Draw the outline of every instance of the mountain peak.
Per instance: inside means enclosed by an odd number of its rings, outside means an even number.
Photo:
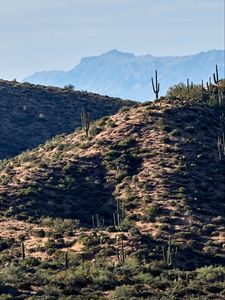
[[[116,49],[113,49],[101,55],[105,56],[108,55],[106,56],[112,55],[116,56],[135,57],[135,55],[131,53],[127,52],[123,52]]]

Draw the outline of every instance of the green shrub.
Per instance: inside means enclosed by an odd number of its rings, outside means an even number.
[[[218,282],[224,282],[225,280],[225,267],[220,266],[216,267],[212,266],[210,266],[206,267],[200,268],[196,270],[197,274],[197,279],[202,281],[206,283],[207,281],[208,283],[211,282],[211,283]]]
[[[44,238],[45,236],[45,231],[42,229],[38,229],[34,231],[33,234],[35,237]]]
[[[193,88],[190,88],[189,92],[187,86],[183,83],[179,83],[169,88],[167,92],[167,96],[170,97],[187,98],[200,98],[201,96],[201,85],[193,85]]]
[[[2,268],[0,271],[0,284],[1,282],[4,283],[6,285],[10,285],[16,288],[23,288],[26,284],[26,286],[31,284],[31,278],[29,278],[29,274],[26,271],[23,266],[10,265],[10,266]]]
[[[153,222],[160,212],[160,210],[161,210],[159,206],[155,204],[152,204],[152,205],[148,207],[148,209],[146,213],[147,219],[147,221]]]
[[[133,287],[128,285],[123,285],[118,287],[117,287],[115,291],[113,293],[112,299],[119,300],[127,300],[131,298],[134,294]]]

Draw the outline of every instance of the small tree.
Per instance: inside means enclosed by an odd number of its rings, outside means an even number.
[[[67,85],[66,86],[65,84],[64,89],[70,91],[74,91],[75,88],[74,85],[70,84]]]

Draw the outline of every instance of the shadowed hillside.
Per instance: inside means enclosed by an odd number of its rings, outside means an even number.
[[[95,120],[104,116],[114,114],[121,108],[125,106],[130,106],[134,104],[132,101],[123,101],[123,100],[80,91],[74,91],[69,87],[63,89],[52,87],[48,87],[23,83],[13,82],[0,80],[0,147],[0,159],[11,157],[17,155],[23,151],[33,148],[58,134],[74,132],[75,128],[81,126],[80,117],[82,106],[88,111],[91,120]]]

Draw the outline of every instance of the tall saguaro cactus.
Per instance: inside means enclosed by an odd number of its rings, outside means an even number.
[[[99,228],[103,226],[104,226],[104,218],[100,217],[97,213],[96,216],[96,220],[94,214],[92,217],[92,222],[93,228]]]
[[[123,240],[121,240],[121,243],[119,247],[119,244],[117,249],[116,247],[116,251],[119,264],[122,266],[124,265],[126,256],[126,252],[125,252]]]
[[[190,91],[190,87],[189,78],[187,78],[187,87],[188,95]]]
[[[67,270],[69,267],[69,261],[68,256],[68,252],[65,252],[64,257],[65,269]]]
[[[163,256],[163,261],[165,265],[165,266],[169,267],[173,267],[175,265],[175,261],[177,253],[177,248],[173,249],[172,247],[171,238],[169,235],[169,239],[167,249],[163,248],[165,247],[162,248]]]
[[[82,107],[81,118],[82,129],[85,131],[86,138],[87,136],[88,138],[90,125],[89,115],[86,110]]]
[[[121,206],[120,208],[120,204],[118,200],[117,201],[117,206],[116,210],[113,214],[113,219],[114,227],[118,229],[120,228],[121,222],[125,217],[125,208],[124,203],[123,201]]]
[[[155,72],[155,83],[154,85],[154,81],[153,77],[151,78],[152,86],[154,92],[156,96],[156,99],[158,99],[160,88],[160,84],[158,82],[158,78],[157,69]]]
[[[204,90],[205,92],[204,87],[204,82],[202,79],[201,84],[201,101],[205,100],[204,99]]]
[[[21,243],[21,249],[22,259],[24,260],[26,255],[25,254],[25,246],[23,240]]]
[[[207,82],[207,88],[209,96],[211,97],[213,93],[213,88],[211,80],[211,77],[209,77],[209,82]]]
[[[218,67],[216,64],[216,73],[213,73],[213,77],[215,85],[216,84],[218,84],[219,80]]]

